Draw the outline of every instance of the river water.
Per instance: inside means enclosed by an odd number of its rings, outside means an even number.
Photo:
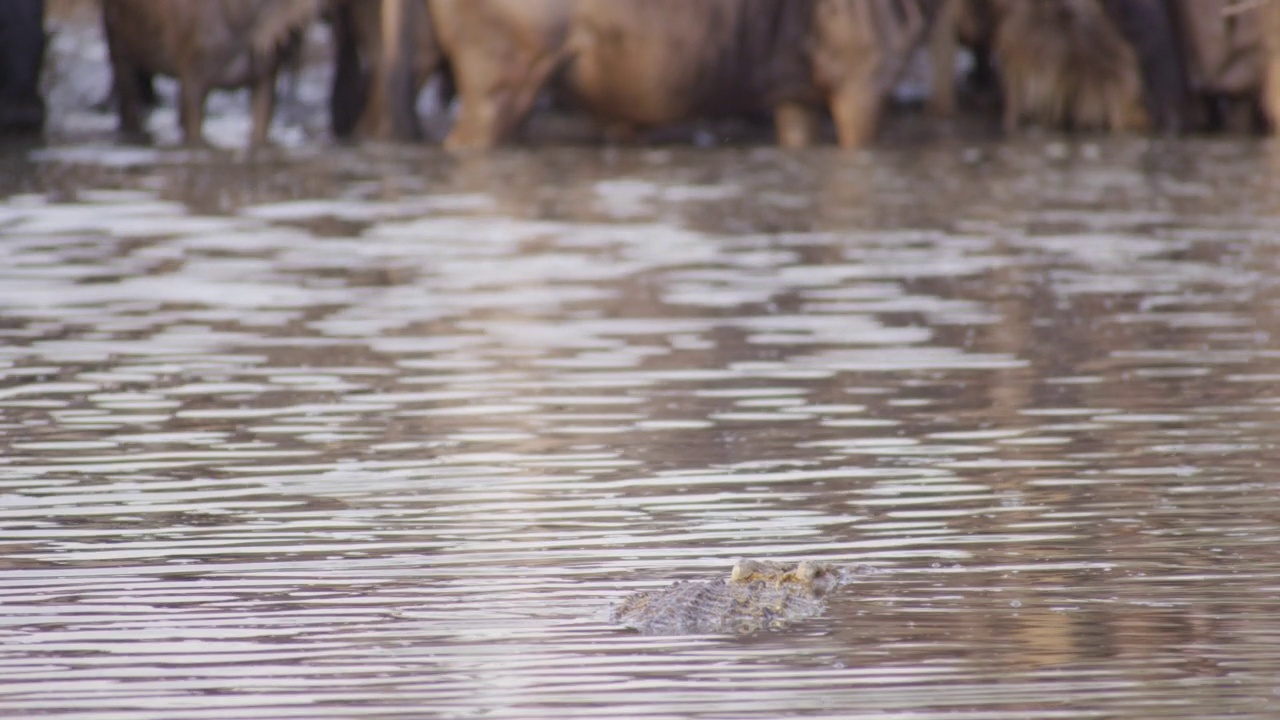
[[[900,144],[852,154],[819,150],[543,147],[453,159],[432,148],[299,146],[256,154],[76,143],[8,150],[0,162],[0,716],[141,720],[181,718],[778,718],[1273,718],[1280,714],[1280,199],[1276,147],[1253,140],[1044,139]],[[608,606],[631,591],[724,574],[737,557],[816,559],[878,568],[832,598],[826,615],[782,631],[746,637],[645,637],[609,625]]]

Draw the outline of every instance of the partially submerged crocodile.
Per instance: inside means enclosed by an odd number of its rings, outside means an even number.
[[[736,563],[727,579],[679,582],[665,589],[638,592],[625,598],[612,608],[611,621],[649,635],[720,634],[749,634],[765,630],[779,629],[796,622],[817,616],[826,609],[826,595],[850,581],[856,570],[816,561],[789,563],[743,559]]]

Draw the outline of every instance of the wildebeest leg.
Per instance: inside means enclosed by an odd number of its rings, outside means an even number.
[[[145,107],[143,89],[138,80],[140,73],[131,65],[115,64],[113,72],[113,84],[116,96],[119,121],[119,133],[129,142],[144,142],[148,139],[144,127],[144,115]]]
[[[1005,82],[1004,87],[1003,107],[1002,128],[1007,133],[1013,133],[1017,131],[1021,121],[1023,98],[1022,100],[1021,83],[1013,82]],[[1013,71],[1006,70],[1007,75]]]
[[[420,89],[445,63],[428,4],[422,0],[331,0],[335,53],[335,62],[330,104],[330,117],[335,138],[355,136],[402,140],[418,140],[422,134],[416,110],[416,101]]]
[[[929,109],[932,114],[939,117],[948,117],[954,114],[956,106],[956,59],[958,51],[958,25],[965,0],[944,0],[933,23],[929,38],[929,51],[932,73],[932,84],[929,101]]]
[[[809,147],[815,143],[818,130],[818,118],[813,108],[800,103],[786,102],[774,107],[774,119],[778,145],[783,148],[794,149]]]
[[[466,85],[464,81],[459,83],[460,108],[453,128],[445,139],[444,146],[452,150],[480,150],[492,148],[505,138],[505,127],[515,125],[504,118],[512,104],[510,97],[512,91],[507,81],[494,77],[479,87]]]
[[[139,79],[149,75],[136,65],[119,42],[112,41],[114,16],[104,13],[104,30],[108,38],[108,48],[112,69],[112,85],[115,98],[118,117],[118,131],[125,140],[131,142],[144,142],[148,139],[144,129],[143,114],[145,106],[143,86]]]
[[[303,29],[297,28],[288,33],[287,38],[281,41],[277,50],[276,73],[279,85],[285,86],[276,105],[289,108],[291,117],[297,115],[300,110],[300,90],[303,61],[302,55],[304,40]]]
[[[451,149],[488,149],[506,140],[528,115],[538,94],[562,61],[564,53],[560,51],[547,52],[533,58],[512,58],[504,53],[495,53],[492,48],[470,46],[459,50],[460,59],[456,58],[453,64],[461,102],[461,108],[455,125],[446,139],[445,147]]]
[[[209,89],[203,78],[192,77],[193,73],[189,73],[187,77],[183,77],[180,83],[179,102],[179,117],[185,144],[194,146],[207,144],[202,131],[204,115],[204,108]]]
[[[814,9],[816,44],[814,55],[815,74],[825,91],[836,129],[839,145],[846,149],[861,147],[874,138],[884,98],[905,67],[907,57],[919,43],[925,28],[924,16],[914,0],[822,0]]]
[[[881,92],[886,94],[902,79],[912,55],[923,39],[933,14],[926,15],[920,4],[921,0],[880,0],[871,4],[870,17],[878,45],[876,52],[878,62],[881,66],[878,71],[878,82]]]
[[[414,104],[420,84],[414,74],[416,64],[415,55],[425,52],[430,74],[440,63],[442,58],[438,46],[418,47],[412,30],[423,20],[429,22],[429,13],[425,3],[420,0],[381,0],[379,52],[375,60],[365,109],[357,129],[358,134],[385,139],[413,140],[422,137]]]
[[[829,99],[830,107],[840,147],[844,149],[857,149],[870,143],[875,137],[883,99],[873,68],[867,68],[868,72],[859,73],[860,77],[850,79],[843,83]]]
[[[251,96],[253,123],[250,140],[250,145],[254,147],[265,145],[268,141],[270,128],[275,106],[275,94],[279,63],[274,59],[270,61],[270,67],[256,77],[252,85]]]
[[[367,78],[362,69],[359,51],[359,41],[354,16],[355,11],[350,2],[332,2],[332,25],[334,51],[334,65],[329,102],[331,131],[336,138],[347,138],[353,134],[368,96]]]
[[[531,61],[526,70],[515,82],[510,92],[507,105],[499,121],[502,125],[499,129],[498,142],[509,138],[527,118],[532,110],[538,97],[552,76],[565,60],[567,54],[563,51],[559,49],[542,53]]]
[[[415,139],[421,135],[413,105],[415,93],[412,70],[414,53],[418,49],[413,46],[411,12],[426,12],[425,4],[416,2],[409,5],[407,0],[384,0],[381,19],[382,48],[372,83],[369,103],[371,107],[377,102],[385,103],[388,112],[379,114],[382,121],[372,131],[375,137]]]
[[[1109,15],[1124,37],[1137,52],[1143,81],[1143,99],[1153,124],[1157,130],[1175,133],[1183,131],[1189,124],[1189,109],[1190,93],[1184,59],[1175,27],[1175,20],[1167,3],[1160,0],[1108,0],[1105,5]]]
[[[43,125],[45,112],[44,102],[39,92],[39,81],[45,48],[45,35],[43,27],[44,0],[5,0],[0,10],[0,131],[38,132]]]
[[[153,108],[159,105],[159,99],[154,86],[153,77],[151,73],[139,70],[136,73],[141,101],[146,108]],[[92,105],[93,111],[108,112],[115,108],[117,99],[115,86],[113,81],[112,85],[100,99]]]
[[[484,49],[467,46],[458,49],[453,60],[459,100],[459,111],[453,127],[445,139],[444,146],[452,150],[489,148],[496,141],[498,118],[501,109],[502,79],[501,59],[493,56]]]
[[[1263,87],[1261,95],[1261,106],[1272,134],[1280,133],[1280,4],[1273,0],[1262,5],[1260,19],[1262,39]]]

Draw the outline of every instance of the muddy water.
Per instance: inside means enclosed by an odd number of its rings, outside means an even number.
[[[768,150],[541,148],[452,160],[426,148],[300,149],[257,155],[78,145],[8,152],[0,178],[0,716],[101,718],[736,717],[1048,718],[1275,717],[1280,713],[1280,300],[1275,148],[1253,142],[1126,142],[1069,144],[1051,141],[789,154]],[[834,597],[824,617],[756,637],[640,637],[607,624],[607,606],[630,591],[721,573],[738,557],[817,558],[880,568]]]

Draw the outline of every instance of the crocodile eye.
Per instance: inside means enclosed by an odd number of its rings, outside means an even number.
[[[731,571],[730,578],[730,582],[741,582],[745,581],[759,569],[759,563],[753,560],[744,558],[736,561]]]
[[[803,561],[797,569],[797,573],[807,581],[812,581],[829,574],[829,567],[821,563],[809,561]]]

